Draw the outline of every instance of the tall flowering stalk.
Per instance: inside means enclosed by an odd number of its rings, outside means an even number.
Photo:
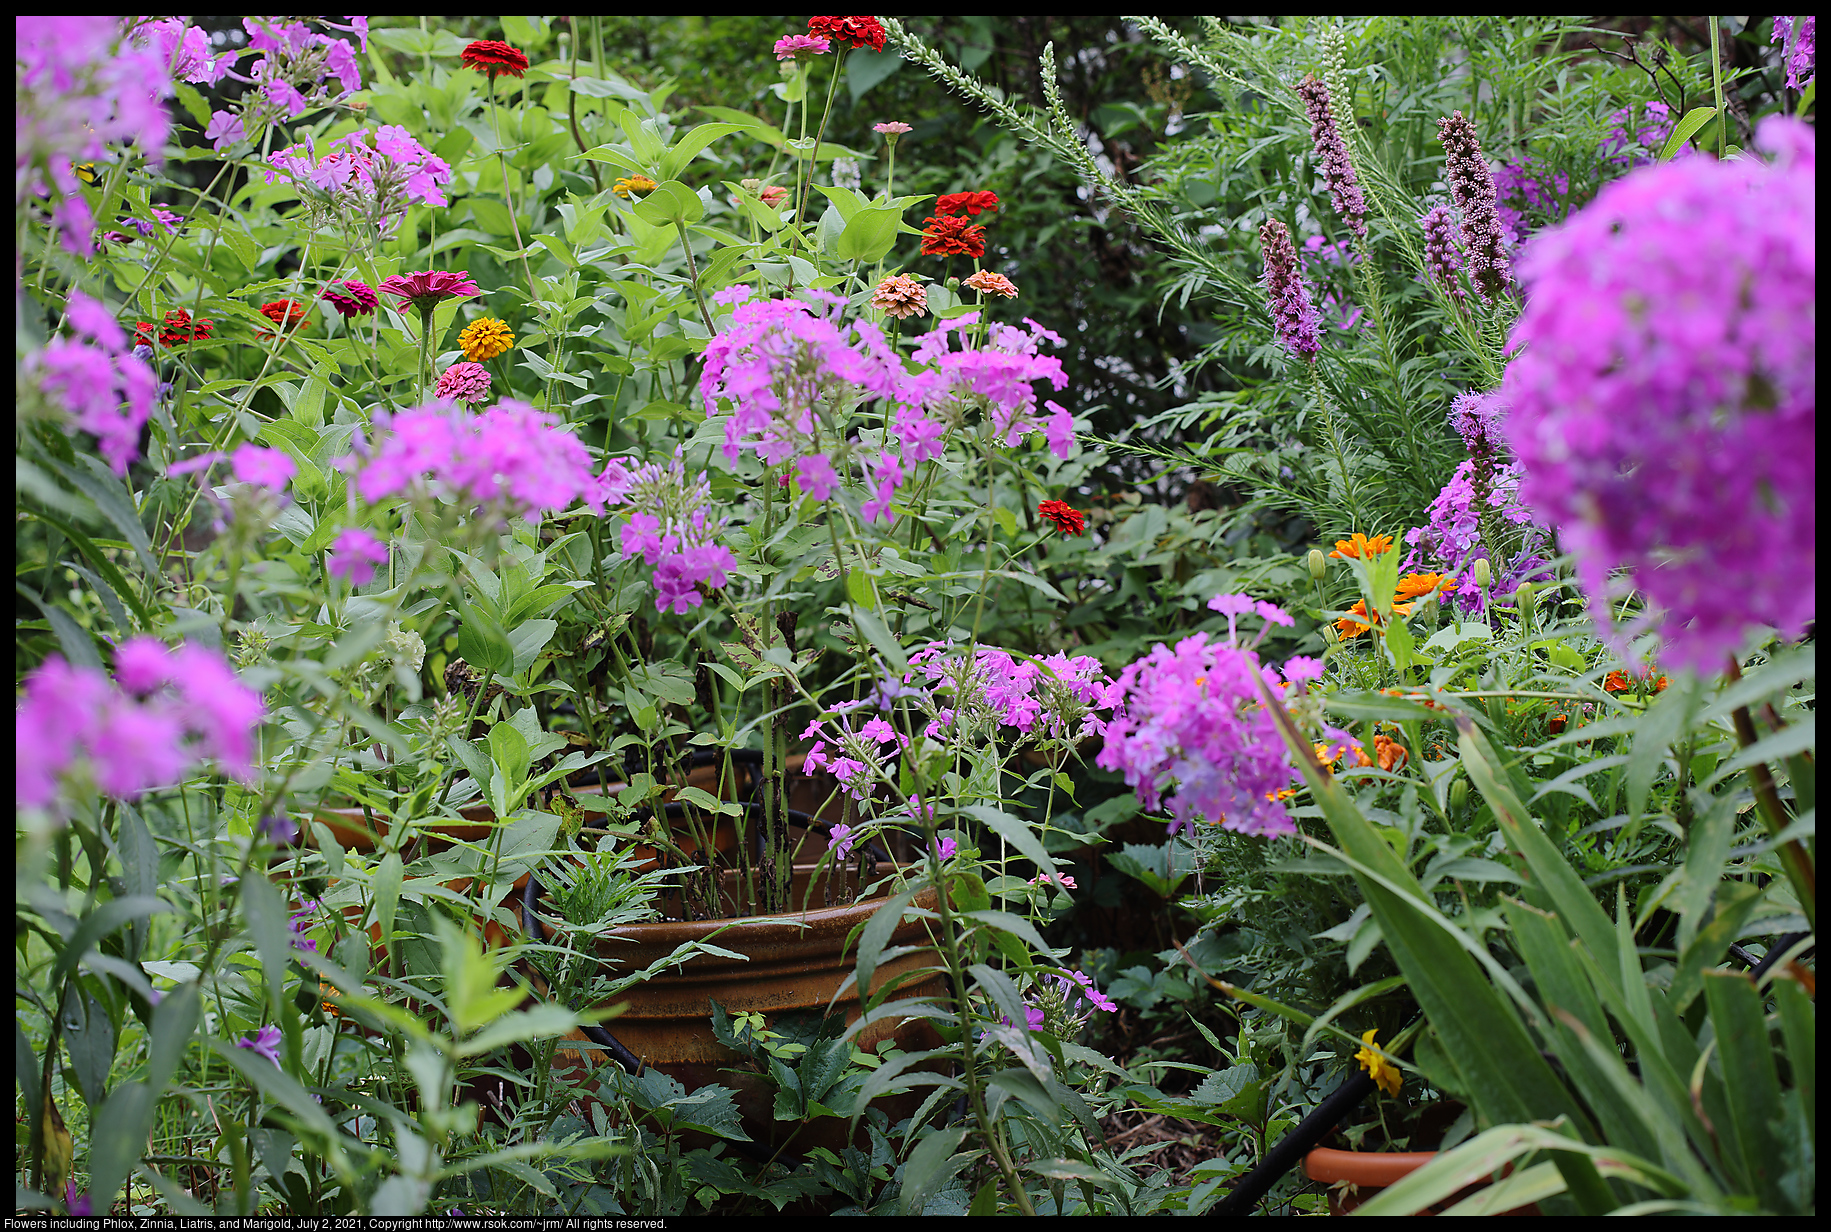
[[[1511,280],[1511,267],[1505,235],[1499,218],[1497,192],[1492,172],[1484,158],[1473,123],[1459,111],[1439,121],[1438,132],[1446,154],[1445,174],[1461,216],[1463,236],[1468,254],[1468,271],[1475,289],[1485,302],[1504,294]]]
[[[1288,228],[1279,220],[1271,217],[1262,226],[1259,233],[1263,254],[1265,284],[1279,340],[1292,355],[1312,363],[1321,348],[1319,328],[1320,319],[1301,276],[1299,260]]]
[[[1433,280],[1455,303],[1460,304],[1466,300],[1466,294],[1461,283],[1462,259],[1455,224],[1448,206],[1437,206],[1426,213],[1420,221],[1425,240],[1425,261]]]
[[[1369,233],[1365,223],[1367,205],[1332,109],[1329,89],[1322,80],[1310,75],[1296,87],[1310,121],[1312,139],[1335,210],[1357,237],[1364,241]]]

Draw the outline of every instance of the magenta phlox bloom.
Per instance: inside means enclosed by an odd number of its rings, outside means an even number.
[[[1055,977],[1063,993],[1084,998],[1095,1008],[1105,1012],[1116,1012],[1119,1007],[1096,987],[1092,979],[1082,971],[1063,969],[1060,975]]]
[[[96,435],[100,452],[117,474],[125,475],[127,466],[139,456],[139,436],[157,398],[158,382],[152,368],[126,348],[124,333],[100,304],[74,289],[70,295],[70,322],[75,334],[54,339],[42,350],[27,356],[22,369],[45,395],[65,407],[78,428]]]
[[[614,459],[594,483],[598,500],[621,507],[624,517],[618,531],[621,554],[627,559],[641,558],[652,567],[657,610],[683,614],[703,604],[702,587],[711,591],[725,587],[738,560],[718,539],[726,524],[724,518],[714,518],[710,480],[704,473],[688,478],[683,449],[667,464],[655,462],[633,465]]]
[[[969,661],[964,648],[936,642],[910,655],[911,679],[926,678],[934,695],[947,695],[955,705],[937,711],[925,734],[934,737],[959,722],[958,734],[965,739],[992,726],[1010,727],[1023,736],[1077,741],[1099,733],[1103,724],[1099,714],[1109,683],[1096,657],[1057,654],[1040,659],[1020,658],[996,647],[978,646]]]
[[[1504,431],[1523,469],[1521,497],[1559,531],[1602,628],[1610,629],[1610,598],[1628,584],[1666,613],[1664,663],[1712,671],[1740,647],[1750,625],[1766,624],[1796,638],[1815,617],[1815,139],[1809,125],[1771,116],[1757,129],[1757,144],[1778,154],[1776,161],[1691,159],[1642,169],[1604,187],[1590,206],[1531,240],[1520,260],[1530,296],[1508,342],[1512,358],[1501,387],[1511,408]]]
[[[796,459],[796,480],[804,491],[817,500],[824,501],[831,498],[840,481],[829,458],[823,454],[810,454]]]
[[[151,164],[161,164],[171,121],[162,99],[170,92],[168,59],[155,48],[124,40],[122,22],[113,16],[17,15],[16,20],[16,197],[22,200],[28,192],[43,196],[47,174],[62,195],[82,199],[71,162],[105,160],[113,143],[133,141]],[[66,231],[65,246],[75,252],[74,235]]]
[[[1069,377],[1058,358],[1038,353],[1044,344],[1062,346],[1063,337],[1026,317],[1023,328],[995,322],[988,327],[982,345],[973,346],[971,326],[979,324],[980,314],[975,312],[940,322],[935,329],[916,338],[911,358],[932,368],[906,382],[906,388],[917,396],[929,415],[949,423],[962,422],[969,407],[982,408],[998,440],[1011,447],[1031,433],[1041,433],[1055,457],[1067,457],[1073,446],[1072,416],[1052,402],[1041,407],[1033,383],[1044,380],[1057,392],[1066,387]],[[952,345],[956,335],[961,345],[957,350]]]
[[[1254,652],[1228,643],[1211,642],[1200,632],[1171,647],[1161,644],[1125,668],[1105,697],[1116,713],[1105,725],[1105,742],[1096,762],[1102,768],[1121,771],[1148,808],[1166,807],[1172,816],[1171,834],[1203,819],[1246,834],[1273,837],[1295,831],[1289,815],[1272,796],[1291,785],[1295,776],[1284,742],[1260,695],[1259,681],[1278,687],[1277,674],[1261,667]]]
[[[344,578],[352,586],[361,586],[371,582],[378,568],[388,563],[389,553],[387,546],[369,531],[358,527],[346,527],[332,543],[327,559],[326,570],[329,576]]]
[[[1475,586],[1469,572],[1477,558],[1496,559],[1490,545],[1483,542],[1474,480],[1477,459],[1464,460],[1429,507],[1426,525],[1408,531],[1404,541],[1411,547],[1404,568],[1427,567],[1456,575],[1459,583],[1451,598],[1465,614],[1482,611],[1493,595],[1511,595],[1521,581],[1550,579],[1548,537],[1532,523],[1533,513],[1520,499],[1521,467],[1517,462],[1500,465],[1494,468],[1489,505],[1518,538],[1518,550],[1506,554],[1507,568],[1496,573],[1485,593]]]
[[[243,443],[231,454],[231,464],[237,480],[277,491],[283,490],[296,473],[297,467],[293,459],[283,450],[258,446],[251,443]]]
[[[852,826],[837,823],[830,828],[829,848],[838,862],[848,859],[853,844],[860,837]]]
[[[601,479],[593,474],[588,450],[555,417],[516,400],[507,399],[475,416],[449,402],[437,401],[389,416],[384,411],[374,418],[379,437],[366,460],[353,459],[347,465],[360,468],[355,483],[358,494],[371,503],[417,491],[501,506],[509,514],[558,511],[597,494]]]
[[[312,139],[270,155],[266,181],[271,184],[278,174],[291,180],[320,222],[333,223],[347,215],[366,219],[384,232],[392,230],[412,202],[440,206],[448,204],[441,187],[451,182],[450,166],[419,144],[403,126],[385,125],[375,130],[359,130],[329,142],[321,158]]]
[[[940,836],[937,841],[935,852],[936,857],[943,863],[951,859],[957,854],[958,845],[955,839],[945,836]]]

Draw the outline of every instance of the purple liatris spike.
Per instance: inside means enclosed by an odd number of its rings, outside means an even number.
[[[1459,276],[1463,264],[1455,225],[1447,206],[1437,206],[1425,214],[1420,222],[1425,238],[1425,252],[1426,264],[1432,277],[1454,301],[1460,302],[1467,298]]]
[[[1446,151],[1445,175],[1462,218],[1463,237],[1468,255],[1468,270],[1471,281],[1485,302],[1503,293],[1511,281],[1507,242],[1499,217],[1496,185],[1491,170],[1483,156],[1474,125],[1459,112],[1439,120],[1439,138]]]
[[[1309,75],[1296,87],[1310,120],[1312,138],[1335,209],[1356,236],[1365,239],[1368,233],[1365,221],[1367,207],[1346,147],[1331,110],[1328,87],[1319,79]]]
[[[1274,322],[1281,342],[1295,355],[1306,360],[1313,360],[1320,350],[1319,318],[1300,275],[1298,260],[1290,233],[1283,223],[1276,219],[1268,219],[1259,230],[1263,252],[1265,281]]]

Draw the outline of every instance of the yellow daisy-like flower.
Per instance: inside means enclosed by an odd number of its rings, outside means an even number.
[[[459,336],[459,344],[467,361],[481,363],[504,353],[514,347],[515,339],[506,323],[496,318],[484,317],[473,322],[462,330]]]
[[[612,191],[616,195],[628,199],[634,194],[646,194],[652,192],[657,186],[655,181],[645,175],[636,175],[628,177],[620,177],[614,182]]]
[[[1389,1096],[1398,1096],[1403,1078],[1400,1073],[1385,1057],[1375,1050],[1374,1040],[1377,1033],[1377,1028],[1367,1030],[1363,1035],[1364,1047],[1356,1053],[1355,1059],[1367,1072],[1377,1085]]]

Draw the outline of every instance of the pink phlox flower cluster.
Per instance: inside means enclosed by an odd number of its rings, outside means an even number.
[[[885,721],[875,717],[855,728],[843,711],[856,711],[860,705],[831,708],[842,712],[829,719],[813,721],[803,732],[801,738],[816,740],[803,760],[803,773],[811,774],[824,770],[835,777],[849,796],[861,803],[870,798],[885,771],[886,758],[899,751],[903,743],[902,737]],[[830,741],[839,755],[831,757],[827,750]],[[883,746],[887,744],[895,746],[888,751]]]
[[[478,503],[501,502],[511,514],[560,510],[599,491],[599,480],[592,472],[588,451],[556,416],[507,398],[475,417],[449,402],[437,401],[391,415],[381,411],[374,419],[379,438],[365,460],[351,459],[345,464],[357,468],[356,490],[369,503],[423,489],[442,496],[462,497]]]
[[[201,28],[190,25],[181,18],[173,17],[151,21],[134,30],[135,43],[150,43],[171,78],[196,84],[213,85],[221,81],[234,65],[236,53],[231,51],[215,57],[210,54],[210,35]]]
[[[311,927],[314,912],[323,906],[319,900],[304,900],[297,910],[289,915],[288,926],[292,948],[301,952],[317,953],[317,943],[306,935]]]
[[[620,528],[620,548],[625,559],[640,557],[652,567],[657,610],[682,614],[703,604],[700,586],[718,590],[729,583],[728,570],[738,564],[734,555],[717,540],[726,520],[711,517],[711,482],[703,473],[689,480],[682,451],[669,463],[644,463],[633,466],[614,458],[598,478],[589,504],[622,505],[626,517]]]
[[[911,359],[930,367],[908,379],[907,406],[920,406],[945,422],[960,422],[966,406],[975,402],[984,408],[996,437],[1010,447],[1030,433],[1041,433],[1056,457],[1068,457],[1075,441],[1072,415],[1054,401],[1040,402],[1033,383],[1046,380],[1056,392],[1066,387],[1068,377],[1058,357],[1038,353],[1044,344],[1063,346],[1062,336],[1025,317],[1024,328],[992,322],[981,346],[972,346],[970,326],[978,324],[981,315],[975,312],[940,322],[935,329],[918,337]],[[900,416],[893,430],[911,448],[911,441],[938,441],[939,427],[923,416]],[[957,332],[962,346],[953,350],[950,339]]]
[[[358,527],[345,527],[330,546],[326,562],[326,571],[329,576],[345,578],[351,586],[364,586],[372,580],[378,568],[388,563],[389,553],[388,546],[368,530]]]
[[[121,20],[111,16],[21,15],[16,17],[16,205],[57,192],[49,214],[65,249],[81,257],[92,254],[94,221],[72,163],[106,159],[112,143],[132,141],[151,164],[161,164],[171,121],[163,100],[171,91],[165,58],[156,50],[124,40]]]
[[[936,642],[910,655],[911,680],[921,677],[929,682],[932,697],[947,696],[954,704],[944,709],[930,701],[934,717],[925,733],[933,738],[959,723],[959,736],[965,740],[994,724],[1012,728],[1025,737],[1037,739],[1076,740],[1099,734],[1102,724],[1097,713],[1110,683],[1095,657],[1057,654],[1040,659],[1020,658],[998,648],[978,646],[969,662],[964,648]]]
[[[850,340],[831,297],[809,292],[809,299],[764,299],[742,302],[738,295],[721,295],[722,302],[736,304],[727,327],[713,338],[706,351],[700,390],[709,418],[717,414],[722,400],[732,410],[725,429],[724,455],[733,462],[748,448],[771,466],[798,457],[821,456],[826,465],[800,468],[818,487],[811,492],[831,492],[832,466],[819,449],[819,407],[866,398],[895,399],[901,386],[901,366],[876,327],[867,321],[852,324]],[[750,295],[750,287],[730,289]]]
[[[117,684],[99,669],[72,665],[54,655],[28,678],[16,715],[16,794],[20,804],[43,808],[55,800],[58,776],[77,763],[87,764],[101,792],[130,798],[154,787],[174,783],[193,763],[213,757],[226,772],[245,778],[253,772],[256,735],[266,709],[259,693],[241,682],[217,652],[192,644],[173,652],[155,639],[140,636],[124,642],[116,653]]]
[[[1516,161],[1504,161],[1492,169],[1497,201],[1497,216],[1509,245],[1516,247],[1523,242],[1532,228],[1528,210],[1537,215],[1540,220],[1556,221],[1569,198],[1570,187],[1568,174],[1543,170],[1532,156],[1525,156]]]
[[[1521,581],[1549,578],[1548,558],[1550,543],[1544,532],[1533,524],[1532,510],[1520,500],[1521,470],[1519,463],[1501,464],[1494,469],[1489,505],[1518,538],[1517,550],[1504,552],[1507,568],[1494,574],[1486,593],[1477,588],[1468,573],[1476,559],[1488,558],[1491,563],[1501,555],[1482,539],[1478,501],[1473,480],[1478,461],[1472,458],[1464,461],[1428,508],[1426,525],[1409,530],[1404,537],[1411,549],[1403,568],[1424,567],[1455,575],[1460,581],[1451,598],[1465,614],[1484,610],[1489,597],[1511,595]]]
[[[1525,474],[1521,495],[1559,531],[1603,629],[1608,630],[1615,569],[1666,615],[1664,663],[1710,671],[1739,649],[1749,625],[1768,624],[1796,637],[1815,617],[1815,143],[1809,125],[1771,116],[1757,129],[1757,145],[1776,154],[1776,161],[1691,159],[1642,169],[1604,187],[1593,204],[1532,242],[1521,261],[1531,292],[1508,345],[1513,357],[1501,386],[1512,408],[1505,431]]]
[[[1815,62],[1815,16],[1775,16],[1770,41],[1782,43],[1782,55],[1786,73],[1786,88],[1801,91],[1814,80]]]
[[[384,233],[395,227],[411,202],[444,207],[448,203],[441,186],[451,182],[451,170],[444,161],[426,149],[402,126],[385,125],[375,130],[358,130],[329,142],[321,157],[313,138],[270,155],[266,182],[272,184],[277,175],[287,176],[299,189],[303,200],[319,221],[329,225],[345,214],[368,220]]]
[[[73,289],[70,294],[68,321],[73,334],[53,339],[44,349],[27,356],[23,366],[26,376],[47,396],[63,406],[79,428],[97,436],[99,451],[117,474],[125,474],[128,465],[139,456],[139,433],[152,411],[159,389],[156,375],[146,362],[128,349],[124,331],[100,303]]]
[[[848,858],[853,845],[862,836],[851,826],[841,823],[832,826],[829,833],[829,849],[833,854],[836,861],[843,861]]]
[[[1040,873],[1030,881],[1030,885],[1052,884],[1070,890],[1079,888],[1072,875],[1050,872],[1048,873]]]
[[[1269,633],[1273,625],[1294,627],[1294,619],[1280,607],[1265,601],[1257,601],[1244,594],[1217,594],[1207,602],[1208,609],[1225,615],[1228,620],[1228,639],[1231,644],[1238,645],[1237,618],[1246,615],[1258,615],[1265,622],[1250,648],[1255,648]]]
[[[272,19],[244,18],[242,22],[250,38],[250,50],[260,56],[245,74],[231,69],[220,74],[254,87],[245,93],[242,112],[214,111],[205,135],[219,151],[243,139],[267,121],[283,116],[296,120],[310,108],[343,98],[363,87],[356,48],[341,38],[313,31],[303,21],[283,22]],[[356,35],[362,50],[367,50],[368,18],[357,15],[344,24],[318,19],[327,29]],[[336,91],[329,84],[330,78],[336,79]]]
[[[1065,998],[1082,997],[1096,1009],[1109,1013],[1118,1011],[1117,1005],[1097,988],[1091,978],[1082,971],[1062,969],[1060,974],[1054,977]]]
[[[1673,118],[1670,108],[1662,102],[1650,101],[1633,108],[1620,108],[1607,117],[1615,127],[1601,143],[1599,153],[1605,161],[1618,166],[1634,167],[1650,165],[1669,137],[1673,126]],[[1631,122],[1635,118],[1640,122],[1630,133]]]
[[[934,853],[939,861],[944,863],[954,857],[958,851],[958,845],[955,839],[945,836],[940,836],[937,841]]]
[[[233,473],[238,481],[278,491],[283,491],[298,469],[294,460],[283,450],[258,446],[251,443],[244,443],[236,448],[231,457]]]
[[[1294,823],[1273,796],[1293,783],[1295,773],[1283,740],[1259,694],[1260,679],[1276,690],[1282,682],[1276,672],[1261,666],[1253,651],[1228,643],[1211,642],[1203,632],[1169,646],[1161,644],[1125,668],[1104,698],[1115,714],[1105,725],[1105,742],[1096,762],[1102,768],[1121,771],[1147,808],[1167,807],[1172,816],[1171,834],[1185,827],[1193,834],[1198,817],[1250,835],[1273,837],[1294,832]]]

